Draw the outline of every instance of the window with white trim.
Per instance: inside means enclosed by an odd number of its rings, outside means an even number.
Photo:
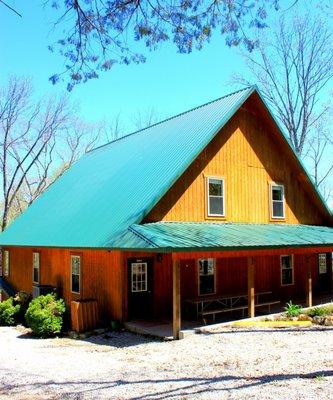
[[[219,178],[209,177],[207,179],[207,208],[208,208],[207,212],[208,216],[225,216],[224,203],[224,180]]]
[[[322,254],[318,254],[318,270],[319,274],[326,274],[327,272],[327,258],[326,253],[320,253]]]
[[[198,260],[199,268],[199,293],[200,295],[211,294],[215,293],[215,259],[211,258],[207,259],[200,259]]]
[[[33,283],[40,283],[40,253],[38,252],[33,252]]]
[[[293,285],[294,281],[294,276],[293,259],[292,255],[282,255],[280,256],[281,276],[281,285],[284,286],[289,285]]]
[[[10,255],[9,250],[4,250],[3,255],[3,275],[5,276],[9,276],[10,272]]]
[[[271,200],[271,217],[274,218],[281,218],[281,219],[285,218],[285,214],[284,193],[284,185],[275,184],[271,184],[270,186],[271,194],[270,196]]]
[[[131,264],[131,291],[136,293],[141,292],[146,292],[148,289],[148,284],[147,263],[145,262],[137,262]]]
[[[77,255],[72,255],[71,258],[71,292],[76,293],[80,293],[81,270],[81,257]]]

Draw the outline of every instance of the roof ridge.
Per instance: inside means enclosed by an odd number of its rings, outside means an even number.
[[[124,135],[108,142],[90,150],[85,154],[87,154],[94,151],[119,141],[133,135],[149,129],[156,126],[164,123],[171,120],[179,117],[186,114],[213,103],[216,102],[240,92],[245,91],[251,88],[256,88],[256,86],[254,85],[250,85],[246,87],[227,94],[225,95],[192,108],[167,118],[163,120],[130,133]]]

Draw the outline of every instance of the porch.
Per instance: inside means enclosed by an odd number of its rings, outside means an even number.
[[[313,297],[332,293],[332,267],[333,233],[332,228],[297,225],[268,225],[201,223],[155,223],[135,227],[131,230],[130,249],[137,248],[138,251],[128,251],[124,253],[127,266],[127,287],[125,305],[124,320],[131,323],[135,328],[146,329],[159,326],[156,331],[167,332],[162,336],[178,339],[182,336],[182,321],[195,321],[196,325],[213,322],[254,316],[259,313],[267,314],[276,311],[281,311],[288,300],[310,306],[314,304]],[[146,251],[140,251],[144,247],[141,240],[145,241]]]
[[[128,331],[146,336],[152,337],[168,341],[174,339],[173,332],[173,324],[171,320],[166,318],[167,319],[137,320],[132,320],[124,323],[124,326]],[[179,340],[189,335],[201,332],[201,329],[205,329],[208,325],[202,325],[202,322],[195,320],[186,320],[182,319],[179,334]],[[330,295],[319,295],[313,297],[313,306],[316,306],[333,302],[333,293]],[[224,316],[224,317],[220,317],[214,322],[217,324],[223,324],[228,325],[239,320],[236,316],[234,319]],[[271,308],[271,314],[283,312],[284,304],[276,305]],[[299,299],[294,299],[295,304],[300,304],[303,308],[307,307],[306,301]],[[265,316],[265,313],[261,312],[256,315],[257,317],[261,317]]]

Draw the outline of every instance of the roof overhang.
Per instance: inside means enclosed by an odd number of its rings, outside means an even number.
[[[278,224],[252,224],[230,223],[200,223],[178,222],[159,222],[139,225],[133,225],[122,235],[116,241],[112,247],[124,250],[155,251],[166,252],[201,251],[235,251],[297,248],[305,249],[321,248],[325,251],[333,251],[333,228],[323,226]]]

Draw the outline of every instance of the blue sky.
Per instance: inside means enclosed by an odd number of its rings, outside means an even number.
[[[105,119],[111,121],[118,115],[125,132],[133,130],[133,115],[139,111],[144,112],[152,107],[163,117],[168,117],[214,99],[239,88],[239,86],[230,84],[230,76],[235,73],[247,75],[246,67],[236,48],[227,48],[223,37],[217,35],[200,51],[195,51],[191,54],[179,54],[171,43],[163,46],[155,52],[146,52],[147,60],[145,64],[127,66],[117,65],[109,72],[100,75],[100,78],[77,86],[70,95],[71,99],[79,105],[79,114],[87,120],[93,122]],[[4,84],[10,74],[30,76],[38,96],[65,92],[66,82],[53,86],[47,79],[52,75],[63,70],[63,60],[58,54],[50,52],[46,47],[62,36],[57,32],[52,32],[53,23],[59,16],[49,6],[44,9],[41,1],[7,1],[23,14],[23,18],[18,17],[3,6],[0,7],[1,24],[0,29],[0,51],[1,57],[0,84]],[[293,1],[281,0],[282,7],[287,8]],[[301,10],[306,2],[298,3]],[[269,35],[270,31],[266,30],[261,34]]]
[[[226,84],[233,72],[244,72],[243,62],[236,49],[227,48],[222,36],[217,36],[201,51],[195,51],[191,54],[187,55],[177,53],[175,47],[169,44],[154,52],[146,52],[147,63],[127,66],[123,65],[116,66],[110,72],[102,74],[99,79],[77,86],[71,95],[74,100],[79,102],[82,115],[89,120],[106,118],[111,119],[120,112],[121,119],[130,121],[135,112],[153,107],[164,116],[169,116],[218,97],[238,87]],[[0,80],[4,82],[10,73],[32,77],[37,93],[44,94],[65,91],[65,84],[58,84],[54,86],[47,80],[53,73],[61,71],[63,60],[55,53],[50,53],[46,46],[53,43],[56,36],[51,34],[52,22],[56,19],[54,11],[49,8],[45,9],[36,1],[16,1],[11,3],[22,13],[23,18],[19,18],[4,7],[0,7],[1,24],[0,29],[1,40],[0,47],[2,62],[0,73]]]

